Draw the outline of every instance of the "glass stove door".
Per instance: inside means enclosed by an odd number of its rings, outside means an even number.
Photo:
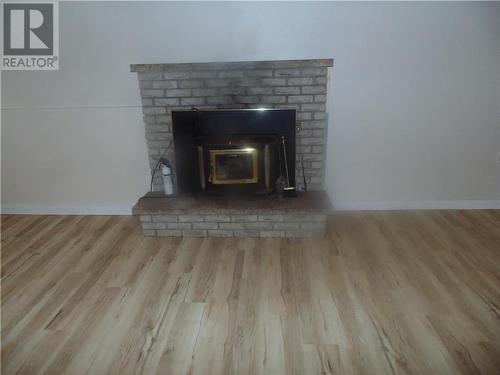
[[[217,150],[215,149],[209,150],[210,160],[210,180],[212,184],[249,184],[258,182],[258,150],[254,148],[242,148],[238,149],[223,149]]]

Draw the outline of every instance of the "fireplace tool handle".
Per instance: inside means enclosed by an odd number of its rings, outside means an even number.
[[[284,188],[283,195],[285,197],[291,197],[296,196],[296,192],[295,187],[291,187],[290,184],[287,155],[286,150],[285,138],[283,135],[281,138],[282,142],[284,158],[285,165],[286,179],[286,187]]]
[[[289,178],[288,165],[286,149],[285,138],[283,135],[281,138],[282,142],[284,158],[285,163],[286,181],[287,185],[286,186],[288,189],[290,186]]]

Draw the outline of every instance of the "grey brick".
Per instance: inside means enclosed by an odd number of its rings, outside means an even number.
[[[311,95],[292,95],[288,97],[288,103],[311,103],[313,100],[313,96]]]
[[[321,145],[317,145],[312,147],[312,151],[310,152],[317,153],[323,153],[324,149],[325,148]]]
[[[261,101],[261,103],[267,104],[270,103],[285,103],[286,101],[286,96],[262,96]]]
[[[170,142],[165,140],[161,140],[163,141],[148,141],[147,144],[149,148],[166,148],[170,147]]]
[[[235,103],[250,104],[254,104],[259,103],[259,98],[256,96],[236,96],[234,97],[234,101]]]
[[[157,139],[160,140],[173,140],[173,134],[170,132],[158,132],[157,135]]]
[[[323,155],[314,154],[304,155],[304,160],[313,161],[324,161],[324,159]]]
[[[313,96],[311,95],[298,95],[296,96],[289,96],[288,98],[288,102],[291,103],[311,103],[313,100]]]
[[[228,96],[218,96],[216,97],[207,97],[207,104],[212,105],[232,104],[234,102],[233,101],[232,97]]]
[[[142,104],[142,106],[152,106],[153,104],[153,99],[149,98],[145,98],[141,100]]]
[[[267,69],[265,70],[249,70],[245,72],[245,75],[249,77],[270,77],[273,75],[273,71],[271,69]]]
[[[244,95],[246,90],[244,87],[228,87],[226,88],[219,88],[218,91],[219,95]]]
[[[235,230],[234,232],[234,236],[237,237],[259,237],[260,233],[259,231],[255,230]]]
[[[143,109],[142,109],[144,114],[149,115],[164,114],[166,113],[166,109],[163,107],[143,107]]]
[[[200,216],[209,215],[215,215],[217,214],[219,210],[217,208],[213,207],[209,208],[201,208],[196,210],[196,215],[202,215]]]
[[[181,101],[181,105],[195,105],[193,106],[200,105],[204,105],[205,103],[205,98],[203,97],[194,97],[196,98],[190,97],[192,98],[182,98]]]
[[[155,89],[141,89],[141,94],[142,98],[155,97],[162,97],[164,96],[164,92],[163,90]]]
[[[166,224],[165,223],[153,222],[144,222],[143,224],[142,222],[143,229],[164,229],[166,228]]]
[[[289,68],[285,69],[276,69],[274,72],[274,76],[279,76],[284,77],[282,76],[289,77],[297,77],[301,75],[300,69],[294,68]]]
[[[325,103],[326,101],[326,95],[314,95],[314,102],[317,103]]]
[[[282,223],[278,223],[274,224],[275,229],[284,229],[282,230],[291,229],[298,229],[299,227],[299,223],[288,222],[284,222]]]
[[[283,221],[283,215],[275,215],[269,214],[271,215],[259,215],[258,220],[261,221],[268,221],[279,222]]]
[[[217,76],[217,72],[215,71],[198,71],[194,72],[191,72],[190,77],[193,78],[214,78]]]
[[[302,121],[301,124],[302,128],[307,129],[323,129],[325,125],[325,121],[321,120],[314,120],[312,121]]]
[[[203,81],[197,80],[181,80],[183,81],[179,81],[178,86],[180,88],[199,88],[203,87],[204,83]]]
[[[154,222],[177,222],[178,220],[178,216],[176,215],[153,215],[152,219],[153,219]]]
[[[325,76],[327,73],[327,69],[325,68],[305,68],[307,69],[302,69],[302,75],[307,76]]]
[[[227,215],[205,215],[204,217],[205,221],[224,222],[229,222],[231,221],[231,217]]]
[[[139,81],[139,88],[142,89],[148,89],[152,88],[152,81]]]
[[[172,122],[171,115],[169,114],[167,115],[157,115],[156,118],[156,123],[159,124],[171,124]],[[177,98],[176,100],[178,100]]]
[[[155,81],[152,83],[152,87],[156,89],[173,89],[177,88],[177,81]]]
[[[169,89],[171,90],[166,90],[166,96],[169,97],[186,97],[191,96],[191,90],[189,89]]]
[[[230,80],[220,79],[210,79],[206,81],[206,85],[209,87],[227,87],[231,85],[231,81]]]
[[[309,222],[313,220],[311,214],[301,213],[299,214],[292,214],[286,215],[285,219],[286,221],[295,222]]]
[[[274,105],[274,108],[294,109],[298,111],[300,107],[300,104],[297,104],[287,103],[285,104],[278,104]]]
[[[313,130],[312,135],[315,137],[324,137],[324,130],[322,129],[316,129],[318,130]]]
[[[143,116],[143,120],[145,124],[154,124],[155,122],[155,117],[153,116]]]
[[[327,77],[314,77],[314,83],[317,84],[327,84]]]
[[[303,86],[302,89],[302,93],[305,94],[322,94],[326,93],[326,86],[322,85],[318,85],[316,86]]]
[[[218,223],[216,222],[197,222],[192,224],[193,229],[218,229]]]
[[[140,72],[139,71],[138,78],[140,81],[147,80],[160,80],[162,79],[162,75],[161,72]]]
[[[298,112],[297,115],[297,120],[310,120],[312,117],[312,113],[308,112]]]
[[[323,138],[316,137],[313,137],[309,138],[301,138],[300,140],[300,144],[305,145],[316,145],[323,144],[324,142]]]
[[[148,155],[149,155],[156,158],[159,157],[160,153],[158,149],[149,149],[148,151]]]
[[[262,85],[269,86],[284,86],[286,83],[286,79],[282,78],[263,78],[261,81]]]
[[[236,223],[233,222],[229,223],[219,223],[219,227],[220,229],[231,230],[240,230],[245,229],[245,224],[243,223]]]
[[[190,229],[192,228],[192,224],[187,222],[168,222],[170,223],[165,223],[167,229]]]
[[[188,72],[181,72],[173,71],[169,71],[167,72],[163,72],[163,78],[167,80],[178,79],[183,79],[190,78],[190,73]]]
[[[226,70],[224,71],[219,71],[218,73],[218,77],[223,78],[240,78],[244,76],[244,72],[235,70],[235,71],[230,70]]]
[[[216,95],[217,91],[217,89],[211,88],[204,88],[200,89],[193,89],[192,91],[192,95],[195,96],[212,96]]]
[[[146,140],[159,140],[158,135],[157,133],[146,133]]]
[[[230,230],[208,230],[208,234],[209,236],[220,237],[232,237],[234,236],[234,232]]]
[[[148,222],[152,221],[152,219],[151,215],[140,215],[140,221],[143,222]]]
[[[180,230],[169,229],[165,230],[157,230],[158,236],[167,236],[178,237],[182,236],[182,231]]]
[[[257,87],[255,86],[260,86],[262,82],[261,83],[261,78],[252,77],[248,77],[248,78],[235,79],[232,81],[234,85],[239,86],[247,87],[248,86],[252,86]]]
[[[311,146],[307,146],[299,145],[297,147],[297,153],[306,154],[307,154],[311,152]],[[297,169],[297,172],[300,172],[300,169]]]
[[[198,230],[193,229],[189,230],[183,230],[182,232],[183,236],[194,237],[206,237],[207,233],[207,231],[206,230],[202,230],[196,229]]]
[[[309,137],[313,135],[313,131],[311,130],[305,129],[301,129],[301,130],[297,135],[297,137]]]
[[[171,128],[169,124],[145,124],[146,132],[170,132],[171,134]]]
[[[313,83],[313,78],[309,77],[299,77],[295,78],[289,78],[288,81],[288,85],[292,86],[295,85],[312,85]]]
[[[314,112],[314,117],[313,115],[314,119],[320,120],[318,119],[326,119],[327,115],[325,112]]]
[[[298,86],[287,86],[283,87],[275,87],[274,89],[274,93],[277,94],[293,95],[297,95],[300,94],[300,87]]]
[[[317,103],[311,103],[309,104],[303,104],[302,107],[302,111],[325,111],[326,109],[326,108],[325,104]]]
[[[245,228],[248,229],[256,229],[263,230],[267,229],[272,228],[272,223],[266,222],[259,222],[255,221],[257,222],[249,222],[245,223]]]
[[[169,106],[178,105],[179,103],[179,99],[175,98],[158,98],[154,100],[156,106]]]
[[[268,95],[272,94],[273,90],[273,88],[271,87],[248,87],[247,90],[247,94],[254,95]]]
[[[258,217],[257,215],[233,215],[230,219],[234,222],[252,222],[257,221]]]
[[[143,230],[143,235],[146,236],[155,236],[157,235],[157,231],[152,229],[147,229]]]
[[[197,222],[204,221],[204,220],[203,216],[195,215],[179,215],[178,218],[179,218],[179,222]]]

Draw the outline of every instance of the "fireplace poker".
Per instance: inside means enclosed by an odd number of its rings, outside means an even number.
[[[295,187],[290,186],[290,181],[289,177],[288,164],[286,149],[285,137],[283,135],[281,138],[282,140],[283,152],[285,164],[286,182],[286,186],[283,191],[283,196],[286,197],[292,197],[296,196],[296,191]]]

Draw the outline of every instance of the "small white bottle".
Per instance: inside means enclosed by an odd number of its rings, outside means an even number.
[[[167,166],[163,164],[162,171],[162,175],[165,195],[172,195],[173,193],[173,185],[171,169]]]

